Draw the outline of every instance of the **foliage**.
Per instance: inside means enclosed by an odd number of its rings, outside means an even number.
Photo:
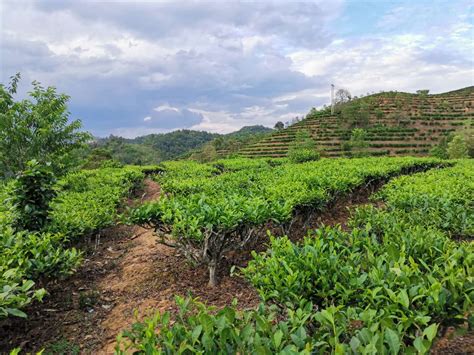
[[[217,152],[215,147],[211,144],[208,144],[204,146],[204,148],[199,153],[195,153],[190,157],[193,159],[204,163],[213,161],[217,159]]]
[[[285,129],[284,128],[284,123],[280,121],[279,121],[275,124],[274,129],[279,130]]]
[[[162,161],[189,157],[194,154],[193,159],[201,161],[209,161],[213,159],[201,159],[202,150],[208,147],[213,147],[217,151],[225,151],[225,155],[235,152],[244,145],[252,142],[262,137],[273,129],[257,125],[255,126],[246,126],[235,132],[223,135],[210,133],[201,131],[181,130],[160,134],[153,134],[130,139],[114,136],[112,135],[106,138],[99,138],[91,145],[90,154],[92,154],[86,166],[88,168],[99,168],[99,164],[93,162],[101,158],[95,150],[101,149],[100,153],[108,152],[109,156],[107,159],[114,159],[119,161],[123,164],[143,165],[152,164],[156,164]]]
[[[463,136],[461,135],[455,135],[452,140],[452,141],[448,143],[448,146],[447,153],[450,159],[458,159],[467,158],[468,156],[468,148]]]
[[[80,131],[81,122],[77,120],[69,122],[69,113],[67,109],[68,96],[64,94],[58,94],[53,87],[44,88],[37,82],[33,82],[33,90],[29,93],[30,99],[15,101],[15,96],[20,75],[14,75],[8,88],[0,84],[0,174],[4,177],[10,178],[17,173],[26,169],[27,161],[34,159],[42,163],[51,162],[53,170],[57,173],[66,171],[72,162],[71,157],[72,152],[83,145],[91,137],[88,133]]]
[[[131,192],[143,178],[143,174],[139,168],[129,167],[131,168],[105,168],[97,170],[86,170],[68,175],[60,182],[62,190],[51,204],[51,222],[48,227],[50,231],[63,233],[72,237],[76,237],[90,234],[99,229],[112,225],[115,219],[117,205],[121,199]]]
[[[4,272],[0,279],[0,319],[11,316],[26,318],[26,314],[20,310],[20,309],[25,307],[34,300],[41,301],[45,294],[45,289],[33,289],[34,282],[30,280],[23,280],[22,284],[17,282],[18,275],[10,275],[14,272],[9,273]]]
[[[257,310],[243,311],[237,311],[235,303],[218,311],[214,308],[210,308],[194,300],[177,297],[176,302],[179,308],[176,322],[173,322],[170,313],[157,314],[141,323],[135,323],[131,329],[122,333],[117,339],[116,354],[125,354],[133,351],[138,354],[212,354],[245,354],[249,353],[270,354],[310,354],[314,347],[314,342],[309,335],[306,325],[311,318],[312,306],[308,303],[305,307],[294,310],[289,309],[285,318],[280,320],[274,308],[261,305]]]
[[[317,150],[316,145],[314,141],[311,137],[309,131],[301,130],[297,132],[295,139],[291,144],[288,150],[288,157],[291,162],[296,163],[300,163],[317,160],[320,158],[320,154]]]
[[[458,245],[442,234],[416,226],[398,224],[396,219],[379,219],[376,225],[360,222],[366,228],[354,228],[351,233],[328,227],[318,230],[299,245],[292,244],[287,238],[273,239],[270,250],[261,254],[253,254],[254,258],[243,272],[257,289],[263,299],[270,300],[282,305],[311,301],[321,310],[316,317],[314,336],[323,353],[337,350],[361,352],[371,349],[378,353],[419,351],[425,354],[434,339],[439,322],[462,322],[465,314],[472,306],[474,300],[472,272],[474,250],[471,244]]]
[[[346,103],[352,100],[352,96],[348,90],[344,89],[338,89],[335,94],[335,105],[342,104]]]
[[[358,128],[352,130],[352,135],[351,133],[350,141],[351,153],[356,157],[362,157],[366,155],[367,155],[367,149],[369,145],[367,141],[367,133],[365,130]]]
[[[153,134],[133,139],[132,142],[136,144],[143,144],[152,148],[158,153],[158,158],[161,160],[168,160],[177,158],[187,153],[191,150],[199,147],[217,137],[218,135],[200,131],[184,130],[179,130],[164,134]]]
[[[308,211],[307,218],[314,212],[321,209],[336,197],[372,179],[383,179],[409,168],[424,168],[438,164],[437,160],[409,158],[399,159],[367,158],[365,159],[341,159],[337,160],[325,159],[299,164],[282,164],[278,161],[254,160],[243,159],[220,161],[213,164],[200,164],[193,162],[172,162],[163,164],[164,170],[158,180],[167,196],[131,210],[128,215],[128,222],[153,228],[160,238],[161,242],[178,248],[192,261],[199,264],[204,263],[209,269],[211,286],[215,284],[214,273],[216,266],[227,251],[240,249],[253,242],[261,227],[268,221],[287,229],[291,228],[293,219],[299,211]]]
[[[358,208],[350,221],[351,232],[346,232],[337,227],[324,227],[312,233],[299,244],[294,244],[287,238],[272,238],[270,249],[262,254],[253,253],[253,259],[242,272],[257,289],[263,300],[275,303],[282,308],[312,302],[319,309],[309,327],[319,352],[362,353],[428,353],[439,326],[463,323],[471,315],[474,299],[474,244],[451,241],[450,236],[472,236],[474,186],[466,181],[473,181],[473,162],[465,159],[452,167],[395,178],[378,194],[385,199],[385,206],[382,210],[371,206]]]
[[[351,127],[365,127],[369,123],[371,104],[366,100],[355,100],[348,102],[341,106],[341,117],[344,122]]]
[[[462,133],[467,146],[469,159],[470,158],[474,158],[474,124],[472,120],[472,118],[470,122],[470,127],[463,130]]]
[[[16,179],[13,191],[13,201],[18,212],[16,215],[15,227],[20,230],[39,231],[45,226],[48,220],[49,204],[56,194],[53,186],[56,181],[56,179],[50,168],[50,164],[43,165],[39,164],[35,159],[27,163],[26,170],[21,172]]]
[[[4,201],[0,209],[0,318],[11,316],[27,317],[21,310],[34,300],[41,300],[46,291],[42,289],[35,289],[34,280],[39,278],[65,276],[73,272],[81,260],[81,253],[74,248],[68,247],[70,240],[110,225],[114,222],[117,205],[122,197],[126,196],[143,178],[143,174],[139,168],[126,168],[118,169],[108,168],[99,170],[89,170],[68,174],[54,186],[59,192],[50,204],[51,212],[48,219],[39,232],[15,231],[13,227],[22,212],[14,208],[12,195],[18,192],[15,188],[16,182],[12,181],[0,188],[0,200]],[[43,178],[43,171],[33,162],[30,175],[35,179]],[[38,192],[48,193],[49,189],[45,187]]]
[[[149,164],[155,164],[159,162],[163,154],[159,149],[152,147],[151,142],[143,143],[136,143],[140,138],[132,139],[127,139],[111,135],[107,138],[103,139],[98,139],[90,146],[90,154],[85,168],[96,168],[100,167],[99,161],[104,160],[115,160],[120,162],[123,164],[144,165]],[[170,145],[176,144],[173,141],[174,136],[170,136]]]
[[[63,338],[59,340],[52,343],[47,346],[43,353],[38,353],[35,355],[45,355],[60,354],[77,355],[81,354],[80,348],[77,344],[70,342],[67,339]]]
[[[83,165],[82,166],[83,169],[96,169],[100,168],[105,161],[113,160],[112,153],[108,149],[102,148],[94,148],[88,153],[87,158]]]
[[[81,255],[75,248],[67,249],[61,247],[65,240],[63,236],[58,234],[21,232],[15,233],[11,227],[5,227],[0,233],[0,291],[0,318],[11,316],[27,317],[25,313],[20,310],[34,300],[41,300],[45,294],[45,289],[35,289],[33,280],[41,276],[68,275],[77,265],[81,259]]]
[[[445,136],[447,137],[442,137],[439,143],[434,147],[430,150],[430,155],[437,158],[443,159],[447,159],[449,158],[447,150],[448,150],[448,143],[452,140],[453,136]]]
[[[250,144],[262,138],[272,131],[272,129],[262,126],[257,125],[255,126],[246,126],[235,132],[219,136],[203,146],[190,156],[193,158],[203,162],[215,160],[218,155],[228,157],[236,153],[247,144]],[[215,154],[212,148],[215,148]]]
[[[474,235],[474,162],[470,160],[465,160],[457,163],[454,167],[430,171],[409,176],[403,176],[391,181],[379,192],[378,196],[383,199],[389,212],[413,223],[436,228],[456,237],[466,237]]]

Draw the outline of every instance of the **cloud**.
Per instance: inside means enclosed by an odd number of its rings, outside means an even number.
[[[186,108],[182,109],[177,108],[166,105],[162,105],[155,108],[145,120],[144,120],[149,128],[171,129],[184,128],[188,128],[198,124],[203,121],[204,118],[202,114]]]
[[[368,23],[363,2],[346,2],[341,1],[226,3],[219,6],[204,2],[165,3],[156,1],[128,2],[55,1],[6,1],[1,2],[0,78],[3,83],[15,72],[23,72],[24,84],[37,79],[45,85],[53,85],[72,96],[70,107],[73,117],[83,118],[85,128],[100,136],[120,132],[127,136],[183,128],[205,129],[215,132],[226,132],[238,129],[244,125],[261,124],[273,126],[275,122],[303,115],[312,107],[327,104],[330,82],[346,87],[354,94],[380,90],[414,90],[421,87],[439,91],[472,85],[472,19],[469,2],[461,1],[455,4],[401,1],[394,4],[387,2],[377,3]]]

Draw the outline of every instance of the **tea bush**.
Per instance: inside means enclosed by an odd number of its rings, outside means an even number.
[[[35,203],[40,211],[42,223],[35,224],[40,230],[36,232],[16,231],[15,221],[19,220],[24,210],[15,208],[15,202],[19,199],[14,195],[20,190],[16,182],[10,182],[0,188],[0,197],[4,204],[0,208],[0,318],[11,316],[27,317],[22,309],[35,300],[41,300],[46,293],[45,289],[35,289],[34,281],[40,277],[54,277],[70,275],[81,261],[81,252],[69,246],[71,240],[99,230],[114,223],[118,203],[142,181],[143,175],[140,168],[127,168],[117,169],[108,168],[68,174],[53,187],[59,193],[49,204]],[[41,214],[48,205],[51,209],[47,219]],[[44,175],[38,174],[29,174],[35,179]],[[43,192],[50,194],[51,188],[47,187]],[[30,195],[36,196],[37,191],[31,191]],[[27,230],[30,225],[24,225]]]
[[[271,248],[265,253],[253,255],[253,259],[243,273],[257,289],[262,299],[284,305],[311,301],[328,315],[317,316],[314,336],[318,344],[328,351],[340,349],[358,351],[372,343],[373,349],[384,353],[390,350],[390,341],[396,341],[398,351],[405,352],[429,348],[440,323],[463,322],[465,313],[474,305],[474,246],[467,243],[459,245],[441,233],[418,226],[411,227],[407,224],[400,224],[394,219],[377,216],[379,220],[370,219],[365,229],[354,228],[351,232],[329,227],[318,230],[299,244],[293,244],[286,238],[272,239]],[[423,332],[429,333],[426,338],[420,337]]]
[[[126,331],[119,335],[116,347],[116,354],[128,354],[131,350],[136,354],[245,354],[253,353],[266,354],[311,354],[314,348],[314,344],[307,327],[311,318],[312,305],[308,303],[305,307],[287,311],[283,320],[274,308],[260,305],[257,310],[241,311],[236,310],[235,304],[218,311],[214,308],[206,306],[194,300],[177,297],[176,301],[179,309],[176,322],[172,321],[172,316],[168,311],[162,314],[158,313],[153,317],[142,322],[135,323],[131,330]]]

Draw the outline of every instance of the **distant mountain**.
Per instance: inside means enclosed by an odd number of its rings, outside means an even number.
[[[265,134],[273,131],[272,129],[259,125],[253,126],[246,126],[237,131],[227,134],[216,134],[203,131],[183,130],[179,130],[167,133],[157,134],[151,134],[130,139],[114,136],[112,135],[106,138],[96,138],[92,145],[92,149],[101,149],[107,151],[114,159],[126,164],[155,164],[165,160],[170,160],[188,156],[193,152],[197,151],[207,143],[216,144],[216,149],[224,149],[230,145],[240,145],[239,142],[251,143],[253,137],[260,138]]]

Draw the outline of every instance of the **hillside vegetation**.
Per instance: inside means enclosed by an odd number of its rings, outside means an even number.
[[[187,130],[179,130],[167,133],[146,135],[130,139],[115,136],[111,136],[107,138],[98,138],[91,145],[92,153],[98,160],[108,160],[113,159],[123,164],[131,164],[140,165],[155,164],[163,161],[189,157],[194,153],[200,154],[206,147],[212,147],[213,150],[219,150],[222,155],[230,154],[268,133],[274,130],[260,125],[242,127],[240,130],[227,134],[218,134],[201,131]]]
[[[336,105],[334,115],[329,108],[321,110],[312,109],[304,120],[293,125],[242,149],[239,154],[248,157],[286,157],[289,148],[300,131],[309,131],[322,155],[330,157],[358,155],[351,146],[351,137],[355,128],[364,129],[363,136],[365,143],[363,149],[365,155],[425,155],[445,137],[451,133],[473,127],[474,107],[474,87],[468,87],[463,89],[440,94],[430,95],[425,92],[420,92],[416,94],[397,92],[386,92],[355,99],[345,103]]]

